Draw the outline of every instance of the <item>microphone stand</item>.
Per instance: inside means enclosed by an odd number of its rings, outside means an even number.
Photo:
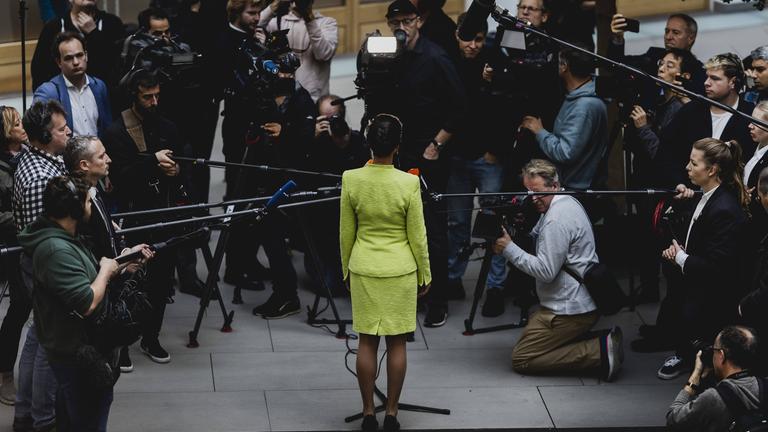
[[[509,192],[487,193],[473,193],[431,194],[430,197],[434,200],[438,201],[446,198],[469,197],[502,197],[506,196],[523,197],[560,195],[579,196],[619,195],[623,196],[632,195],[676,195],[680,192],[673,190],[662,190],[649,189],[645,190],[576,190],[544,191],[539,192],[531,191]],[[696,194],[703,194],[701,190],[693,192]]]
[[[19,0],[19,14],[21,38],[21,67],[22,89],[22,97],[23,109],[22,113],[26,112],[27,108],[27,84],[26,51],[26,17],[28,9],[26,0]]]
[[[317,172],[279,167],[272,167],[265,165],[259,165],[244,163],[225,162],[219,161],[209,160],[201,158],[193,158],[176,156],[174,155],[170,159],[181,162],[190,162],[194,165],[205,165],[211,167],[224,168],[228,167],[257,169],[262,171],[289,174],[294,174],[324,177],[339,179],[342,177],[341,175],[323,172]],[[143,156],[150,156],[154,157],[154,154],[140,154]]]
[[[716,101],[677,85],[665,81],[636,68],[595,53],[568,42],[555,37],[534,27],[528,22],[517,18],[511,15],[508,10],[497,6],[494,1],[490,14],[492,18],[507,29],[522,29],[527,32],[532,33],[561,45],[569,47],[610,65],[616,67],[626,70],[634,74],[651,80],[663,87],[685,95],[692,99],[712,105],[745,119],[768,130],[768,122],[755,118],[748,114],[739,111],[730,106]]]

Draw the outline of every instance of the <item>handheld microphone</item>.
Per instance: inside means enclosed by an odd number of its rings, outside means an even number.
[[[265,205],[265,209],[273,208],[281,201],[288,198],[288,192],[289,192],[297,187],[297,184],[292,180],[288,180],[279,190],[275,192]]]
[[[476,37],[477,33],[481,31],[483,23],[486,22],[492,11],[495,6],[495,0],[474,0],[467,11],[466,16],[462,24],[458,29],[458,38],[466,42],[472,41]]]

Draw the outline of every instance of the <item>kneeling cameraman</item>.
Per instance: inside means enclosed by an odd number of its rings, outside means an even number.
[[[33,303],[35,324],[39,341],[44,348],[58,384],[58,400],[64,408],[73,431],[105,431],[114,388],[93,385],[95,371],[84,367],[79,355],[89,343],[87,332],[87,317],[101,310],[109,281],[123,270],[132,271],[136,268],[119,264],[113,259],[101,258],[99,263],[77,238],[77,227],[91,218],[91,199],[88,185],[80,179],[62,176],[53,178],[46,187],[42,198],[44,213],[18,235],[19,243],[32,258],[34,278]],[[130,252],[141,251],[145,260],[154,255],[147,245],[137,245]],[[111,364],[115,364],[114,359],[104,358]],[[108,358],[110,353],[99,353]]]
[[[757,410],[761,405],[758,378],[750,373],[750,369],[758,365],[758,340],[752,329],[740,326],[727,326],[719,333],[711,350],[706,349],[698,352],[695,368],[684,388],[680,391],[666,415],[668,430],[713,431],[729,431],[734,418],[722,396],[723,387],[728,387],[724,391],[732,394],[749,410]],[[699,394],[699,385],[704,372],[713,370],[718,383],[716,387],[707,389]],[[704,363],[710,363],[705,371]]]

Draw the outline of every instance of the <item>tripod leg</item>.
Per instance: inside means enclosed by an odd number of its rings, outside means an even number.
[[[221,232],[219,237],[208,276],[206,280],[206,289],[201,299],[198,312],[193,330],[189,332],[189,341],[187,347],[196,349],[199,345],[197,338],[205,311],[210,301],[212,294],[216,288],[217,281],[216,281],[223,258],[229,235],[229,227],[225,227]],[[224,310],[225,318],[225,326],[228,318],[231,323],[232,313],[228,316]]]
[[[331,289],[326,282],[323,264],[319,260],[313,237],[308,227],[304,211],[300,209],[297,212],[298,219],[307,244],[307,252],[309,254],[322,288],[326,293],[335,319],[338,324],[338,330],[336,334],[337,338],[343,339],[347,337],[346,330],[346,325],[340,317],[339,313],[332,295]],[[319,300],[319,294],[316,294],[314,306],[314,312],[316,313]]]
[[[475,332],[473,328],[473,323],[476,316],[476,313],[479,302],[483,294],[486,279],[490,270],[493,255],[492,244],[492,240],[487,240],[485,246],[486,251],[484,256],[476,285],[469,317],[465,321],[465,328],[464,335],[473,335]]]

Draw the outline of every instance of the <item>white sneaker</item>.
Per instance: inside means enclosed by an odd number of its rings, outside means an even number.
[[[665,380],[670,380],[675,378],[681,375],[685,372],[687,368],[682,358],[676,355],[672,355],[666,359],[664,363],[660,368],[657,373],[658,378]]]
[[[621,328],[615,325],[606,337],[606,355],[608,363],[607,368],[606,375],[604,379],[607,382],[612,382],[620,370],[624,361],[623,338],[623,334]]]

